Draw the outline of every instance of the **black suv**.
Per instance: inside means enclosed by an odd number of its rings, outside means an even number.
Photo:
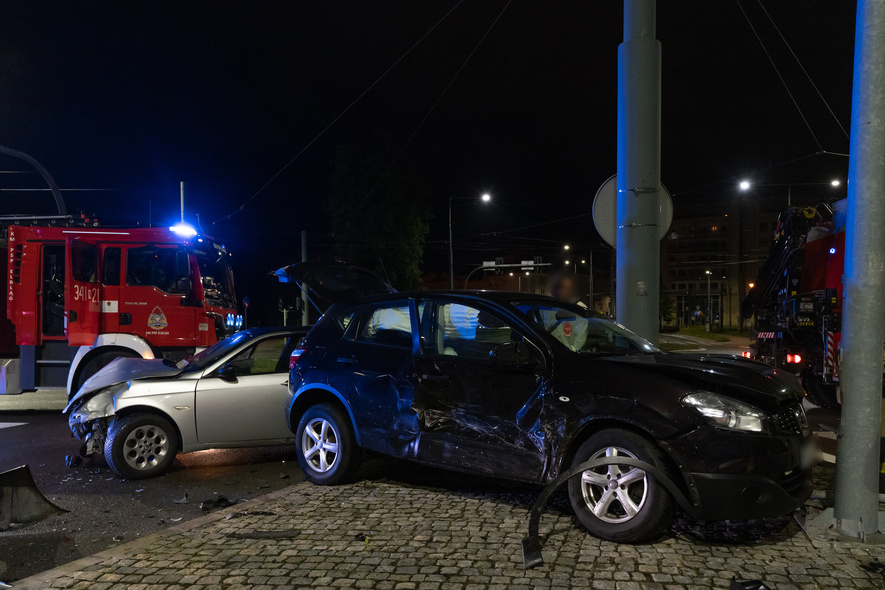
[[[343,482],[355,473],[365,449],[442,468],[535,483],[547,483],[572,466],[600,457],[627,457],[647,463],[666,474],[693,507],[695,517],[710,520],[753,518],[786,514],[805,502],[811,491],[810,467],[815,454],[801,401],[804,393],[796,379],[767,365],[734,356],[666,353],[618,324],[585,309],[538,295],[496,292],[431,292],[397,293],[379,278],[357,268],[303,263],[276,271],[281,280],[298,282],[317,303],[332,304],[292,356],[286,419],[296,436],[299,460],[309,480],[326,486]],[[596,536],[618,542],[641,542],[659,537],[674,515],[676,504],[670,492],[647,472],[635,466],[612,464],[588,470],[568,481],[569,497],[578,519]]]

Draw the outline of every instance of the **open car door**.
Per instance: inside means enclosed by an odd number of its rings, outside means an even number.
[[[65,303],[66,331],[70,346],[92,346],[100,330],[101,292],[98,271],[98,247],[96,243],[80,237],[69,237],[66,242],[65,255]]]
[[[295,283],[306,293],[309,300],[320,313],[324,313],[332,303],[365,296],[397,292],[394,288],[378,276],[360,267],[324,262],[301,262],[281,268],[273,272],[281,283]]]

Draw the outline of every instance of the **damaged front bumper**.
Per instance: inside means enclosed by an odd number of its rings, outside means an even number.
[[[72,408],[68,407],[69,415],[69,426],[74,436],[83,441],[85,448],[81,453],[86,456],[102,452],[108,425],[115,415],[115,399],[118,394],[127,389],[127,383],[121,383],[101,390]]]

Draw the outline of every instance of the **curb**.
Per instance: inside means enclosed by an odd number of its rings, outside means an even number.
[[[232,511],[239,511],[255,507],[299,491],[303,488],[314,486],[308,481],[303,481],[254,499],[239,503],[224,510],[217,510],[211,513],[165,529],[160,531],[76,560],[14,582],[9,582],[14,590],[42,590],[51,586],[52,581],[63,576],[69,575],[113,558],[127,557],[143,552],[157,540],[189,531],[223,519]]]

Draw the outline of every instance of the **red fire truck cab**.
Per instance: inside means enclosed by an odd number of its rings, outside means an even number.
[[[229,256],[223,245],[185,228],[146,228],[124,229],[66,226],[41,227],[12,225],[7,230],[7,322],[0,331],[7,359],[0,360],[5,380],[0,380],[1,393],[65,387],[70,398],[88,377],[117,357],[167,358],[177,362],[229,335],[240,327]],[[14,329],[16,350],[10,350],[11,338],[2,332]],[[18,373],[18,383],[11,377]]]

